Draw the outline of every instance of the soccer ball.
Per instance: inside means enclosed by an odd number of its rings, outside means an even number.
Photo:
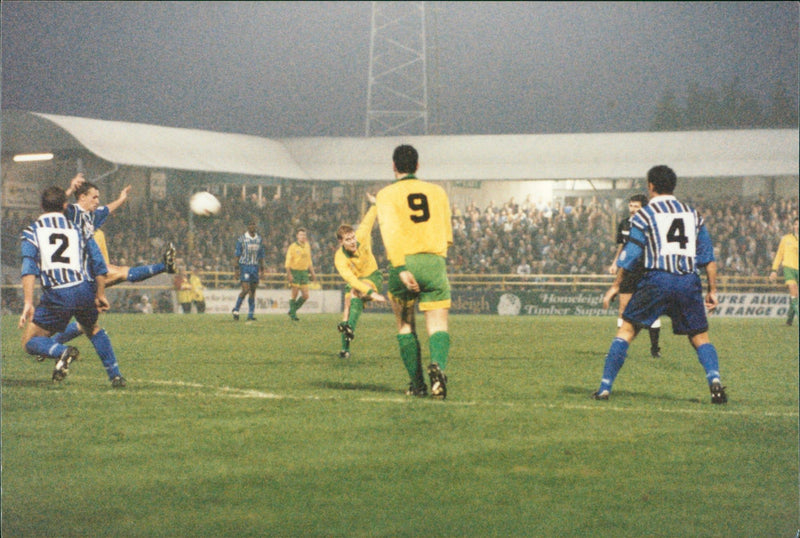
[[[219,213],[221,208],[221,202],[212,194],[205,191],[194,193],[190,199],[190,210],[196,215],[206,217],[215,215]]]

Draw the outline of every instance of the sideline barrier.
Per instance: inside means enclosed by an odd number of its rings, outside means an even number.
[[[452,290],[452,314],[616,316],[618,302],[614,302],[609,309],[602,309],[602,296],[613,278],[608,275],[450,275]],[[772,318],[784,318],[790,306],[790,299],[783,283],[770,283],[766,277],[719,277],[719,295],[720,305],[711,317]],[[124,283],[108,290],[108,296],[112,303],[112,312],[130,312],[125,307],[132,296],[148,293],[158,312],[181,312],[172,287]],[[205,284],[206,313],[230,314],[240,289],[232,279],[233,273],[207,272],[200,275]],[[285,274],[269,274],[256,293],[256,314],[287,314],[289,307],[290,291],[285,284]],[[309,300],[300,311],[306,313],[340,313],[343,305],[343,285],[338,275],[318,275],[322,289],[311,290]],[[3,314],[18,314],[21,309],[21,285],[2,285]],[[390,313],[391,309],[387,304],[367,303],[368,311]],[[247,312],[246,298],[239,312]],[[225,282],[221,289],[213,286]]]

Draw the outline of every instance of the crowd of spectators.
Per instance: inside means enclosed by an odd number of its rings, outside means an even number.
[[[608,201],[591,200],[587,205],[580,198],[575,205],[524,202],[518,204],[513,198],[497,207],[491,202],[483,209],[472,203],[465,208],[453,207],[454,246],[449,253],[449,263],[453,273],[502,274],[590,274],[603,272],[614,252],[614,230],[616,214]]]
[[[285,253],[299,225],[307,228],[317,274],[334,273],[333,256],[338,244],[334,233],[341,223],[356,224],[365,209],[362,202],[346,199],[335,203],[311,200],[299,194],[260,201],[231,197],[224,199],[222,216],[210,218],[190,217],[185,197],[176,197],[134,208],[126,204],[116,211],[104,226],[113,262],[119,265],[140,265],[158,261],[167,242],[173,241],[189,266],[194,265],[204,271],[233,271],[236,267],[233,251],[237,237],[243,233],[249,220],[257,219],[259,233],[266,238],[267,251],[266,268],[270,273],[282,273]],[[448,253],[449,272],[456,274],[589,274],[606,273],[615,253],[615,231],[618,220],[627,217],[627,204],[615,209],[609,201],[595,198],[579,200],[572,205],[529,201],[517,202],[513,198],[499,205],[490,203],[481,208],[475,203],[453,208],[454,245]],[[781,236],[790,231],[792,219],[798,215],[798,198],[773,200],[762,196],[756,199],[729,198],[688,200],[706,218],[714,244],[720,275],[765,276]],[[2,232],[3,264],[14,267],[19,265],[19,233],[36,215],[35,211],[4,210]],[[373,231],[376,257],[383,268],[387,265],[377,227]]]

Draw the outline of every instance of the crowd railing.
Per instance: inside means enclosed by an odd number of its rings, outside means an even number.
[[[528,275],[506,274],[448,274],[451,286],[455,289],[481,289],[505,291],[513,290],[564,289],[575,291],[590,289],[607,289],[615,279],[613,274],[532,274]],[[718,275],[717,280],[718,291],[723,293],[732,292],[772,292],[785,290],[785,284],[781,281],[773,283],[766,276],[726,276]],[[199,274],[206,288],[239,288],[238,274],[230,271],[206,271]],[[288,282],[285,273],[267,273],[261,280],[259,287],[278,289],[288,287]],[[344,283],[339,274],[318,274],[316,288],[327,289],[343,288]]]

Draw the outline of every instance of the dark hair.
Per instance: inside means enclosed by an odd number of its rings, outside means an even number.
[[[44,190],[41,196],[41,206],[44,211],[49,212],[61,212],[64,210],[64,206],[67,200],[67,196],[65,191],[63,188],[56,186],[50,186]]]
[[[307,232],[307,229],[304,227],[298,227],[296,230],[295,234],[302,232]]]
[[[76,188],[74,192],[74,196],[76,200],[81,196],[89,192],[89,190],[94,189],[99,190],[99,188],[94,184],[88,181],[84,181],[81,185]]]
[[[629,199],[629,202],[638,202],[643,207],[647,205],[649,201],[647,196],[643,194],[634,194],[636,195],[632,195]]]
[[[417,171],[418,165],[418,154],[415,148],[409,145],[400,145],[394,150],[393,157],[394,166],[398,173],[407,174],[413,174]]]
[[[665,165],[658,165],[650,169],[647,174],[648,183],[653,185],[655,192],[659,194],[672,194],[678,181],[675,173],[672,169]]]

